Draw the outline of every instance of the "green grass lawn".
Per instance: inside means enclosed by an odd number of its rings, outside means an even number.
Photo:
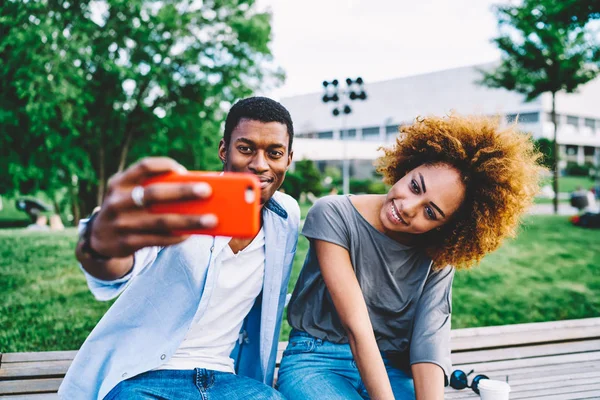
[[[0,210],[0,228],[5,227],[26,226],[32,222],[27,215],[27,214],[17,209],[16,206],[15,199],[11,197],[2,196],[2,207]]]
[[[558,181],[559,187],[559,192],[564,193],[569,193],[574,191],[580,186],[587,190],[594,185],[594,181],[588,177],[572,176],[561,176]],[[550,185],[552,188],[552,178],[548,177],[542,181],[542,185]]]
[[[507,242],[495,253],[489,256],[475,269],[457,273],[453,290],[453,328],[592,317],[600,317],[600,230],[586,230],[569,225],[565,217],[547,216],[530,216],[517,239]],[[0,352],[56,350],[77,349],[110,305],[93,299],[73,256],[76,234],[73,228],[61,233],[31,233],[24,230],[0,230],[0,348]],[[309,245],[301,236],[290,285],[291,291],[296,281]],[[289,326],[285,322],[280,339],[285,340],[289,333]]]

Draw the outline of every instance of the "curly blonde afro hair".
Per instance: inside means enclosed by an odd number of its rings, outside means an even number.
[[[514,237],[522,215],[531,204],[539,188],[539,180],[542,169],[539,163],[540,156],[529,136],[519,132],[514,124],[501,129],[500,118],[452,115],[445,117],[418,118],[414,124],[400,127],[400,134],[393,146],[383,149],[385,154],[377,160],[377,171],[382,174],[386,183],[393,185],[410,171],[421,165],[449,165],[458,171],[465,186],[465,197],[460,207],[450,220],[438,230],[433,230],[418,236],[419,243],[431,258],[436,270],[450,264],[458,268],[467,268],[479,262],[484,255],[497,249],[505,237]]]

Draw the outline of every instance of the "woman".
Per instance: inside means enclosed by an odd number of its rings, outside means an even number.
[[[278,389],[289,399],[415,399],[439,399],[443,399],[443,389],[450,370],[450,345],[451,286],[455,269],[470,267],[501,244],[503,238],[513,235],[520,217],[529,205],[538,188],[539,156],[528,137],[516,131],[515,125],[500,129],[498,120],[480,117],[462,117],[454,115],[446,118],[424,118],[409,126],[403,126],[397,142],[378,161],[378,170],[392,187],[386,195],[329,196],[319,200],[309,212],[302,232],[310,241],[309,251],[288,308],[288,320],[293,329],[279,370]]]

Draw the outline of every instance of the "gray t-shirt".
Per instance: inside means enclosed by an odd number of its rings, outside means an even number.
[[[419,362],[432,362],[443,368],[447,377],[451,369],[450,342],[451,287],[455,269],[449,266],[438,271],[433,271],[431,260],[417,248],[399,244],[370,225],[355,208],[348,196],[328,196],[317,201],[308,213],[302,232],[311,242],[305,262],[288,307],[288,321],[293,328],[306,332],[318,338],[337,343],[347,343],[348,339],[321,274],[312,238],[333,243],[343,247],[349,251],[351,261],[365,300],[379,349],[404,368]]]

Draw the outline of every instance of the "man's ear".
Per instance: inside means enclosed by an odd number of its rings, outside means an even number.
[[[286,167],[286,171],[289,168],[293,159],[293,151],[290,151],[288,158],[288,162]]]
[[[227,159],[227,144],[226,144],[224,139],[221,139],[219,144],[218,155],[223,164],[225,164]]]

